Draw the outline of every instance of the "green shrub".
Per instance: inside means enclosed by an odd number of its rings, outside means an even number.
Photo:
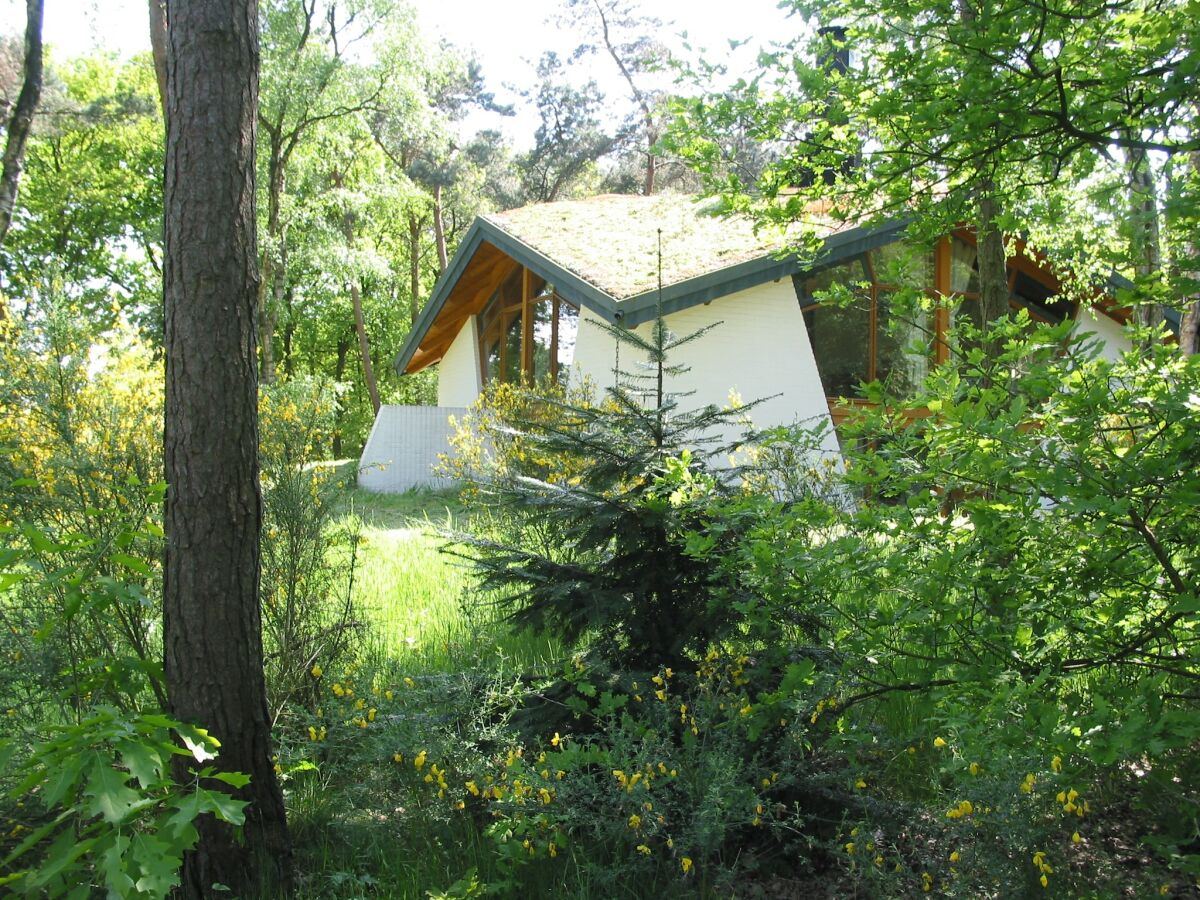
[[[238,789],[248,783],[248,777],[207,766],[190,770],[190,782],[181,786],[172,776],[172,759],[187,758],[199,764],[215,758],[218,742],[203,731],[157,713],[126,714],[112,707],[94,707],[75,723],[53,729],[53,736],[34,744],[28,756],[9,772],[19,780],[8,796],[15,802],[7,811],[8,830],[1,843],[0,886],[16,894],[37,897],[87,897],[100,888],[112,897],[164,898],[179,886],[183,853],[195,846],[199,836],[193,823],[202,814],[241,826],[246,803],[212,787],[212,780]],[[0,761],[6,769],[21,746],[0,741]]]
[[[275,720],[294,702],[311,710],[317,701],[315,673],[343,664],[353,632],[362,628],[352,603],[361,525],[355,517],[340,515],[340,494],[344,486],[332,470],[317,463],[316,455],[332,438],[337,401],[333,387],[311,378],[263,386],[260,397],[261,439],[260,459],[264,507],[260,582],[268,704]]]
[[[515,405],[536,414],[514,414],[482,435],[500,442],[502,466],[483,469],[475,487],[485,503],[508,510],[520,526],[530,522],[546,541],[529,540],[524,534],[452,535],[467,545],[485,591],[491,591],[517,627],[553,634],[570,646],[588,640],[591,653],[619,668],[648,669],[665,662],[679,668],[736,625],[738,600],[721,571],[688,551],[683,538],[703,528],[710,495],[730,492],[729,482],[709,462],[728,448],[712,449],[717,435],[741,422],[742,411],[711,407],[686,412],[664,390],[664,378],[684,371],[668,364],[668,354],[704,332],[680,338],[670,335],[660,317],[647,338],[613,325],[609,330],[629,352],[646,356],[649,373],[623,373],[602,403],[582,405],[559,399],[527,396]]]

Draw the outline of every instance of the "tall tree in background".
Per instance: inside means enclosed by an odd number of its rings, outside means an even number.
[[[258,86],[258,20],[255,0],[214,0],[172,5],[168,26],[167,141],[165,176],[165,247],[166,361],[165,466],[169,489],[165,520],[167,538],[164,571],[164,663],[172,714],[205,727],[221,741],[221,767],[251,776],[238,796],[250,801],[243,836],[208,818],[199,822],[200,844],[185,860],[182,889],[188,897],[211,897],[221,884],[244,896],[264,882],[287,885],[290,871],[290,845],[282,798],[273,768],[263,670],[259,599],[261,500],[258,473],[256,314],[258,288],[255,229],[255,126]]]
[[[262,378],[266,384],[275,381],[275,333],[288,285],[288,220],[284,211],[287,185],[294,154],[318,127],[336,124],[373,108],[386,80],[382,69],[371,72],[347,58],[349,48],[369,38],[389,15],[398,11],[392,0],[363,0],[357,3],[334,0],[268,0],[263,5],[264,77],[259,122],[263,135],[265,210],[262,255],[262,294],[259,307],[261,332]]]
[[[0,181],[0,245],[3,244],[12,221],[27,140],[32,127],[33,117],[41,95],[43,76],[42,30],[44,7],[44,0],[26,0],[26,23],[22,86],[11,112],[4,110],[6,137]],[[6,316],[6,304],[0,298],[0,320]]]
[[[639,13],[637,4],[623,0],[566,0],[565,5],[569,18],[587,34],[587,40],[575,50],[574,57],[598,53],[610,57],[628,88],[629,96],[635,108],[630,119],[635,122],[643,168],[640,191],[644,196],[653,194],[657,186],[658,147],[664,115],[662,91],[651,85],[652,73],[668,64],[669,50],[655,37],[663,28],[662,20]]]
[[[620,146],[621,135],[611,133],[601,124],[599,114],[603,106],[604,97],[594,79],[575,87],[565,76],[563,62],[555,51],[545,51],[539,60],[536,70],[538,81],[534,89],[524,94],[535,103],[540,122],[535,134],[535,145],[515,162],[521,179],[523,199],[527,202],[549,202],[570,198],[576,194],[593,192],[597,181],[596,162]]]

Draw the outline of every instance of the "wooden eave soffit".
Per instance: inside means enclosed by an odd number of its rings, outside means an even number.
[[[481,243],[462,275],[451,289],[442,308],[405,369],[406,374],[413,374],[440,360],[470,316],[478,314],[494,292],[520,263],[486,241]]]

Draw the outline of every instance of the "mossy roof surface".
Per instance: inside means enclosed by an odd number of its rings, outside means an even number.
[[[662,285],[667,286],[778,252],[785,246],[784,238],[765,231],[756,234],[749,219],[740,216],[720,217],[712,215],[712,206],[681,193],[649,196],[608,194],[582,200],[537,204],[486,216],[491,223],[620,302],[655,289],[658,283],[657,255],[658,229],[662,229]]]

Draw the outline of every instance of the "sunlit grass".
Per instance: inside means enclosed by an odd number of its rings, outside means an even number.
[[[512,634],[488,598],[480,595],[466,561],[441,551],[446,540],[437,533],[438,528],[469,529],[469,517],[457,495],[451,492],[411,492],[399,495],[374,494],[352,489],[347,496],[347,509],[363,520],[363,539],[355,586],[355,606],[367,625],[368,654],[376,661],[407,670],[451,672],[479,666],[537,668],[556,658],[560,652],[555,642],[527,634]]]

